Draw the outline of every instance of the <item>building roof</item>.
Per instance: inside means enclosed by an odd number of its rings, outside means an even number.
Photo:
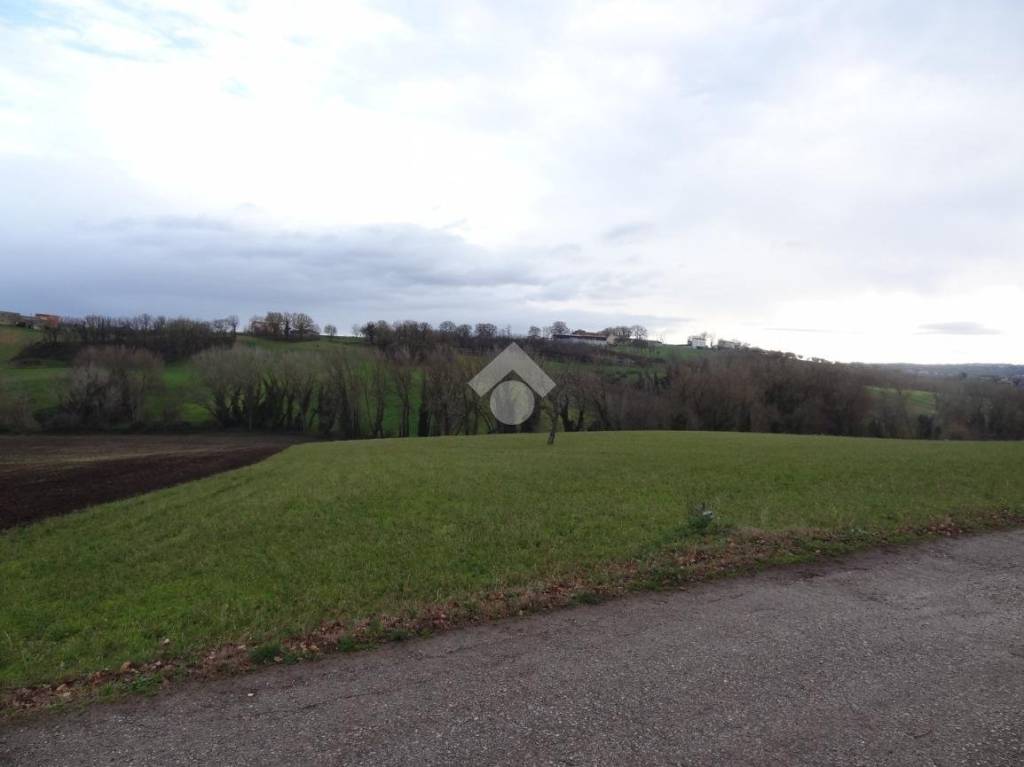
[[[607,334],[597,333],[593,333],[585,331],[574,331],[573,333],[565,334],[553,334],[553,337],[557,339],[582,339],[607,340],[608,336]]]

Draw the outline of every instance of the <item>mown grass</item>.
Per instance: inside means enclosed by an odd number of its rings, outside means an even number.
[[[550,448],[543,434],[323,443],[296,446],[258,465],[0,534],[0,686],[26,685],[165,656],[190,656],[229,640],[257,646],[307,632],[325,620],[367,618],[602,569],[680,543],[695,505],[706,503],[723,525],[765,529],[887,530],[931,522],[947,514],[1021,507],[1024,502],[1024,444],[929,442],[696,432],[562,434]]]

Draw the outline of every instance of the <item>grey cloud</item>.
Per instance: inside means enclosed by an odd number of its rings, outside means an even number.
[[[936,323],[921,325],[918,330],[919,334],[958,335],[1000,335],[1003,331],[986,327],[976,322],[961,321],[959,322],[952,322]]]
[[[19,268],[8,284],[28,309],[74,315],[96,312],[118,314],[141,312],[216,316],[228,313],[251,314],[277,306],[295,306],[340,323],[391,315],[435,321],[454,316],[470,322],[485,319],[520,325],[524,299],[550,283],[543,259],[528,253],[493,252],[470,244],[452,233],[403,224],[369,226],[326,232],[286,230],[260,231],[211,217],[138,217],[71,232],[58,241],[54,237],[18,245]],[[65,263],[60,281],[48,279],[49,263]],[[563,296],[569,300],[575,297],[571,284]]]
[[[652,233],[654,228],[652,224],[645,222],[637,221],[622,224],[607,230],[602,235],[602,239],[608,242],[615,243],[620,243],[631,242],[642,238]]]
[[[562,243],[549,249],[548,253],[552,256],[573,256],[581,253],[583,249],[579,243],[571,242]]]
[[[134,218],[130,217],[120,218],[103,224],[98,228],[105,228],[115,231],[144,233],[167,230],[229,231],[236,229],[234,225],[226,220],[202,216],[156,216],[149,218]]]
[[[841,332],[833,330],[813,328],[778,327],[768,327],[763,330],[774,332],[803,333],[830,334]]]

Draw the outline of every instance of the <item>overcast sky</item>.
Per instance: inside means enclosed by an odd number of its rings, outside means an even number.
[[[979,1],[695,2],[300,2],[119,2],[2,0],[0,9],[0,309],[62,313],[249,315],[269,309],[304,311],[344,329],[365,319],[490,322],[520,330],[562,319],[576,328],[641,323],[670,343],[698,331],[837,360],[1024,363],[1024,3]]]

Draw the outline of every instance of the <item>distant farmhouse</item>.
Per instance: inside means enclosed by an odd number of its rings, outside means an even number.
[[[710,349],[733,350],[748,349],[749,345],[738,340],[720,339],[716,343],[709,333],[705,332],[700,334],[689,336],[687,345],[695,349]]]
[[[553,334],[552,339],[556,341],[579,343],[590,345],[609,345],[615,343],[617,339],[616,335],[612,335],[601,333],[594,333],[582,330],[577,330],[572,333],[562,334]]]
[[[24,315],[17,312],[5,311],[0,311],[0,326],[12,326],[37,329],[52,328],[59,327],[61,318],[58,315],[38,313],[34,315]]]
[[[687,343],[687,345],[695,349],[705,349],[710,348],[711,344],[710,338],[708,333],[701,333],[701,334],[689,336]]]

